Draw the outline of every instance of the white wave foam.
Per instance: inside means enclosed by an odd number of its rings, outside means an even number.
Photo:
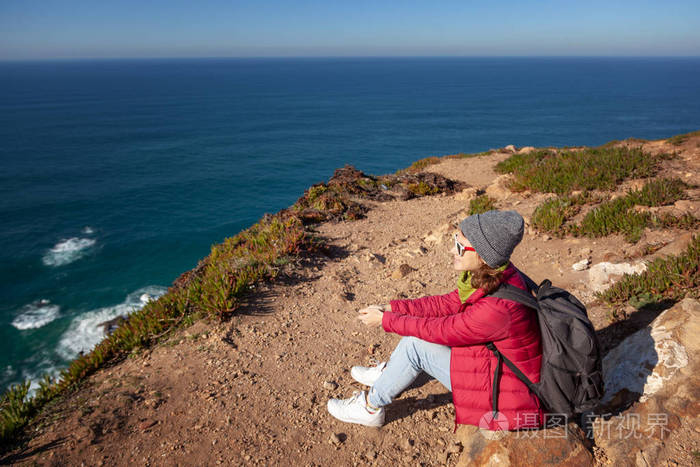
[[[60,375],[60,370],[52,361],[45,357],[37,366],[34,371],[22,371],[22,381],[29,381],[30,385],[27,396],[28,399],[34,396],[40,387],[40,381],[43,381],[45,376],[48,375],[55,379],[59,379]]]
[[[55,379],[60,379],[60,368],[56,365],[55,358],[50,358],[48,351],[41,351],[28,359],[21,365],[34,368],[32,370],[24,369],[20,371],[15,370],[12,366],[8,365],[4,373],[5,379],[9,381],[4,389],[11,387],[9,386],[20,384],[26,381],[30,381],[30,384],[26,400],[34,396],[45,376],[48,375]]]
[[[68,360],[74,359],[82,352],[88,352],[98,344],[106,335],[104,327],[99,325],[121,316],[126,316],[132,312],[140,309],[150,300],[156,299],[166,292],[168,288],[157,286],[148,286],[129,294],[124,302],[117,305],[89,311],[75,318],[61,338],[58,345],[57,350],[60,356]]]
[[[39,328],[47,324],[59,317],[60,306],[51,304],[49,300],[43,299],[29,304],[22,307],[21,312],[11,323],[16,329],[23,330]]]
[[[81,238],[73,237],[59,242],[45,254],[42,260],[45,265],[50,266],[60,266],[65,265],[77,260],[84,255],[85,250],[95,245],[96,240],[87,238]]]
[[[94,233],[94,229],[89,226],[87,226],[83,228],[82,231],[83,234],[89,235]]]

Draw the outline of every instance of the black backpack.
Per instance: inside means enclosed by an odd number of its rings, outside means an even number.
[[[594,327],[588,318],[585,306],[567,291],[553,286],[549,280],[544,280],[539,287],[527,276],[520,272],[529,289],[535,293],[536,298],[529,293],[517,287],[505,283],[489,296],[515,301],[536,310],[542,339],[542,359],[539,383],[534,383],[490,342],[486,345],[498,358],[493,384],[493,404],[494,418],[497,413],[498,390],[501,362],[505,363],[539,398],[548,414],[563,414],[568,418],[576,414],[584,414],[593,410],[598,404],[604,392],[600,348]]]

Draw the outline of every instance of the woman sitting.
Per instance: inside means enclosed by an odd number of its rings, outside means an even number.
[[[389,360],[374,367],[352,367],[351,377],[370,388],[369,393],[359,392],[349,399],[330,399],[326,407],[332,415],[342,421],[376,427],[384,424],[386,406],[413,382],[422,371],[440,381],[452,393],[457,423],[473,425],[492,430],[533,428],[542,426],[543,414],[540,402],[507,366],[498,364],[498,359],[485,345],[491,342],[534,382],[539,382],[541,358],[541,338],[535,311],[515,302],[488,296],[504,282],[526,290],[525,283],[509,260],[514,248],[522,240],[524,220],[516,211],[490,211],[483,214],[469,216],[459,224],[459,230],[454,234],[453,267],[460,272],[456,290],[444,295],[431,296],[410,300],[394,300],[388,305],[375,305],[359,310],[359,318],[364,324],[403,336]],[[497,412],[494,412],[494,378],[498,378]]]

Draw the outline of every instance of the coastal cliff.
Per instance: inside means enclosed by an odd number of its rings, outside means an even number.
[[[348,167],[338,170],[328,182],[310,187],[295,205],[212,248],[212,254],[178,279],[167,295],[118,326],[103,344],[69,369],[63,383],[47,382],[43,402],[24,415],[32,421],[12,435],[15,442],[1,460],[8,463],[119,465],[301,464],[314,465],[342,464],[447,465],[470,462],[486,465],[495,461],[488,443],[499,444],[498,458],[518,466],[514,455],[534,446],[545,456],[548,446],[480,438],[484,433],[454,432],[451,396],[436,381],[421,381],[402,395],[387,412],[387,425],[379,430],[339,423],[324,411],[328,397],[346,396],[359,387],[349,376],[350,366],[388,358],[399,337],[363,327],[355,318],[356,310],[369,304],[453,291],[456,277],[450,269],[450,236],[453,224],[469,214],[493,208],[517,210],[526,220],[526,234],[512,261],[538,282],[547,278],[585,301],[606,353],[649,325],[658,315],[680,301],[698,299],[700,282],[697,264],[700,206],[700,134],[689,134],[658,141],[628,140],[594,148],[505,148],[484,153],[427,158],[394,175],[374,177]],[[556,446],[558,462],[596,463],[634,461],[643,447],[627,454],[599,436],[593,443],[574,437]],[[663,427],[674,432],[654,452],[654,460],[687,464],[697,455],[696,426],[677,422]],[[644,412],[697,418],[698,401],[691,397],[682,408],[662,402]],[[643,394],[628,389],[604,409],[619,414],[638,403]]]

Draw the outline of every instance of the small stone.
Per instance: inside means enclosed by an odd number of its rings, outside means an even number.
[[[587,258],[584,259],[572,265],[572,269],[576,271],[582,271],[588,269],[588,268],[590,264],[590,260]]]
[[[143,431],[147,430],[157,424],[157,421],[155,420],[148,420],[146,421],[142,422],[139,424],[139,428],[142,432]]]
[[[399,268],[399,269],[393,272],[391,277],[394,279],[400,279],[406,276],[415,270],[415,269],[408,265],[409,264],[403,263]]]
[[[323,386],[324,388],[329,390],[333,390],[337,389],[338,385],[335,381],[324,381]]]
[[[447,452],[453,454],[459,453],[463,450],[462,445],[456,442],[452,442],[447,448]]]
[[[329,443],[338,446],[343,442],[340,436],[334,433],[331,433],[329,440]]]

